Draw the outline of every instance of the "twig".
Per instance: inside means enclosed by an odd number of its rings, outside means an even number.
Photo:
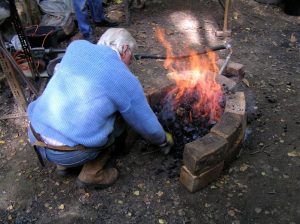
[[[269,147],[269,145],[266,145],[261,148],[261,149],[251,153],[248,154],[253,155],[254,155],[258,153],[263,152],[269,156],[270,156],[272,155],[268,152],[264,151],[265,148]]]
[[[146,155],[154,153],[159,151],[159,149],[158,149],[151,151],[142,153],[142,155]]]
[[[12,119],[17,118],[23,117],[27,117],[27,114],[25,113],[19,113],[17,114],[5,115],[1,117],[0,116],[0,120]]]

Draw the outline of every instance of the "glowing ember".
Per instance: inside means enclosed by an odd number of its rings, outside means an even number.
[[[167,58],[164,64],[165,68],[170,71],[169,78],[175,81],[176,85],[166,96],[164,101],[167,104],[165,110],[175,111],[182,110],[182,105],[189,107],[188,112],[188,121],[191,123],[194,117],[203,117],[208,118],[210,123],[218,121],[222,113],[222,108],[220,104],[222,101],[222,87],[217,83],[215,78],[218,73],[218,68],[216,64],[217,55],[211,51],[209,53],[201,55],[197,55],[197,51],[189,50],[190,57],[188,61],[178,60],[174,60],[173,50],[171,44],[166,40],[162,29],[157,29],[157,37],[166,49]]]

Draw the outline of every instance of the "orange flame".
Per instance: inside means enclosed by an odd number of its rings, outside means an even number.
[[[208,54],[197,55],[197,52],[193,50],[189,50],[190,57],[186,60],[175,60],[173,50],[171,45],[165,38],[164,31],[159,28],[156,31],[157,37],[166,49],[166,59],[163,66],[171,72],[167,75],[176,82],[176,88],[172,89],[170,93],[174,95],[175,105],[179,105],[181,100],[188,96],[196,95],[198,100],[192,104],[192,111],[193,115],[208,117],[212,120],[218,121],[222,113],[222,109],[220,105],[220,100],[222,96],[222,88],[216,81],[216,76],[218,73],[218,67],[216,63],[217,55],[212,51],[208,51]],[[188,119],[192,119],[192,113],[190,114]]]

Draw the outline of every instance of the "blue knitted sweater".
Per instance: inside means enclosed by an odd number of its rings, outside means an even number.
[[[116,51],[106,46],[92,44],[85,40],[73,41],[68,47],[58,69],[50,80],[42,95],[30,104],[28,108],[28,113],[29,119],[35,131],[42,135],[70,146],[81,144],[88,147],[102,146],[108,141],[108,135],[112,132],[117,111],[119,111],[126,122],[142,136],[154,144],[161,144],[165,139],[165,133],[148,103],[144,94],[143,89],[139,81],[130,71],[120,58]]]

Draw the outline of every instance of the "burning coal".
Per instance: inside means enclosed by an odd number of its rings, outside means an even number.
[[[166,94],[162,101],[154,108],[159,120],[166,130],[173,134],[176,148],[183,148],[185,144],[203,136],[208,133],[210,129],[219,119],[223,112],[224,104],[224,100],[221,86],[217,83],[215,78],[218,73],[218,68],[216,64],[217,56],[214,52],[210,51],[206,54],[202,55],[198,55],[195,51],[189,50],[190,57],[188,61],[178,60],[174,60],[174,54],[170,43],[165,38],[163,30],[157,29],[157,37],[167,50],[167,58],[164,64],[165,68],[171,72],[167,76],[177,84],[170,90]]]

